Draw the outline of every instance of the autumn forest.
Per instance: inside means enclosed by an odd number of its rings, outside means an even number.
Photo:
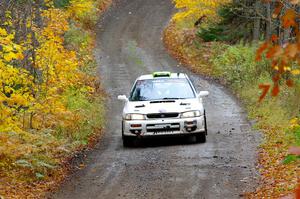
[[[114,96],[109,96],[106,91],[111,89],[104,86],[99,74],[102,62],[97,62],[97,30],[100,26],[99,21],[111,8],[118,7],[118,1],[110,0],[0,0],[0,7],[0,198],[45,198],[49,192],[56,191],[70,174],[85,167],[84,159],[74,166],[77,158],[83,156],[87,150],[98,150],[97,143],[105,142],[105,126],[109,117],[109,109],[105,106]],[[201,76],[227,88],[247,112],[247,119],[253,122],[252,128],[261,133],[261,140],[257,145],[256,169],[260,177],[252,192],[240,193],[243,198],[300,198],[300,31],[300,0],[178,0],[163,0],[176,8],[161,35],[166,51],[193,74]],[[146,47],[138,43],[133,51]],[[134,17],[133,13],[129,12],[127,17]],[[132,150],[144,150],[144,147]],[[149,148],[155,150],[160,147]]]

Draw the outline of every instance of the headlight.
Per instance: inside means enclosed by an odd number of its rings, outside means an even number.
[[[139,114],[126,114],[125,116],[125,120],[145,120],[145,118],[146,120],[145,115]]]
[[[187,111],[189,112],[185,112],[181,114],[181,118],[188,118],[197,117],[201,116],[201,112],[199,111]]]

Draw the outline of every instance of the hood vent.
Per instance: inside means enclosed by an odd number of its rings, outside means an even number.
[[[134,107],[136,108],[144,108],[146,106],[143,104],[142,105],[138,105]]]
[[[183,106],[187,106],[192,104],[190,103],[185,103],[181,102],[180,105]]]
[[[175,103],[175,100],[161,100],[159,101],[153,101],[149,102],[152,104],[153,103]]]

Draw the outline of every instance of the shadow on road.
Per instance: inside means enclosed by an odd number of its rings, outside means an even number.
[[[202,145],[206,143],[202,143],[196,142],[196,138],[193,136],[189,136],[191,137],[177,137],[159,138],[140,138],[135,140],[131,146],[124,148],[143,148],[152,147],[150,148],[159,147],[164,147],[180,145],[188,145],[197,144]]]

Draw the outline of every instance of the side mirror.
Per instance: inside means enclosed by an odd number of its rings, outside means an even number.
[[[209,95],[209,92],[207,91],[200,91],[198,95],[198,97],[203,98],[201,97],[205,97]]]
[[[118,100],[126,102],[128,101],[128,97],[127,99],[126,95],[119,95],[118,98]]]

